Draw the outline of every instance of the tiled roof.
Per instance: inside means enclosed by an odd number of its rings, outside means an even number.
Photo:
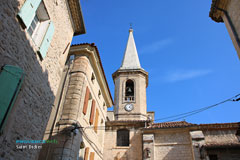
[[[79,46],[88,45],[94,47],[96,51],[100,64],[101,68],[103,72],[104,77],[107,87],[109,94],[113,105],[113,100],[111,94],[108,84],[105,74],[102,64],[99,52],[97,46],[95,46],[95,43],[90,43],[92,44],[88,43],[83,43],[79,44],[74,44],[70,46]]]
[[[240,122],[235,122],[233,123],[215,123],[205,124],[201,124],[197,125],[199,129],[217,129],[232,128],[239,128],[240,126]]]
[[[126,123],[139,122],[150,122],[150,120],[115,120],[113,121],[108,121],[111,123]]]
[[[210,148],[208,149],[213,148],[240,148],[240,143],[234,142],[230,143],[232,142],[229,142],[225,143],[207,143],[202,146],[205,148]]]
[[[174,122],[170,122],[158,123],[154,123],[150,126],[146,128],[148,129],[155,129],[170,128],[182,128],[197,125],[195,124],[189,123],[185,121],[178,121]]]

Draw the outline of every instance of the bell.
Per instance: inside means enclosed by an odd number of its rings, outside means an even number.
[[[127,90],[127,92],[132,92],[131,88],[129,87]]]

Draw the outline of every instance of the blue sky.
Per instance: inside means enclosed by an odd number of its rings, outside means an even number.
[[[162,118],[190,111],[217,103],[240,93],[240,62],[224,23],[216,23],[209,18],[209,13],[211,5],[211,1],[200,1],[186,0],[182,1],[174,0],[163,1],[155,0],[148,1],[138,0],[125,0],[119,1],[107,0],[103,1],[89,0],[81,0],[82,8],[87,34],[74,37],[72,44],[81,43],[95,43],[99,50],[102,62],[112,95],[114,97],[114,85],[111,75],[120,67],[128,37],[129,24],[133,23],[134,36],[140,60],[141,65],[145,70],[149,72],[149,85],[147,89],[147,103],[148,111],[155,111],[155,119]],[[212,123],[235,122],[239,122],[240,102],[228,102],[192,116],[184,118],[187,122],[196,123]]]

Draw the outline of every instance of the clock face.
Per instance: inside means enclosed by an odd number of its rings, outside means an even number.
[[[128,111],[132,111],[133,109],[133,104],[126,104],[125,106],[125,110]]]

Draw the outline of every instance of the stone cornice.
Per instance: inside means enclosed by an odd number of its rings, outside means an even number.
[[[148,120],[115,120],[113,121],[108,121],[105,123],[106,129],[113,129],[113,130],[121,128],[132,128],[130,127],[139,128],[144,128],[146,124],[147,124],[151,122]]]
[[[209,13],[209,17],[211,17],[213,21],[214,20],[216,22],[223,22],[222,15],[223,17],[223,12],[217,9],[218,8],[225,10],[226,10],[229,0],[212,0],[211,8]]]
[[[141,69],[119,69],[112,74],[112,77],[114,81],[115,79],[115,78],[121,74],[126,74],[127,75],[133,73],[137,73],[141,74],[146,77],[146,88],[148,85],[148,72],[147,72],[144,70],[140,68]]]
[[[74,26],[74,35],[78,35],[86,33],[83,17],[80,4],[79,0],[67,0],[69,7],[72,19]]]

